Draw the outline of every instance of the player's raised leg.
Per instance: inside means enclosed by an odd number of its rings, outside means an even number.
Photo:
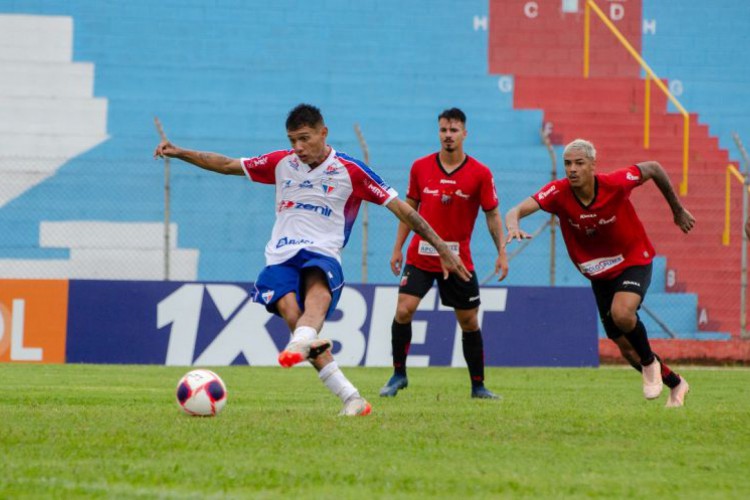
[[[302,355],[317,369],[319,378],[328,389],[342,401],[343,405],[340,415],[349,416],[363,416],[371,413],[371,405],[361,396],[356,388],[344,375],[335,361],[330,351],[331,340],[316,338],[322,328],[325,318],[334,310],[340,294],[332,294],[327,272],[318,267],[308,267],[302,270],[302,290],[304,290],[304,309],[296,323],[292,340],[280,354],[279,361],[283,367],[282,358],[295,361]],[[283,317],[294,316],[294,307],[298,308],[296,297],[294,301],[286,300],[279,307]],[[328,265],[324,262],[317,262],[321,265]],[[338,273],[332,271],[335,277]]]

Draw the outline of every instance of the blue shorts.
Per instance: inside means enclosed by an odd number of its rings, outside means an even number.
[[[278,300],[290,292],[295,292],[297,302],[301,310],[304,311],[304,293],[302,289],[302,270],[308,268],[320,268],[325,274],[332,297],[331,303],[326,315],[327,320],[335,310],[344,284],[343,271],[340,264],[336,259],[303,249],[290,259],[280,264],[267,266],[262,270],[255,283],[254,301],[265,305],[267,311],[280,316],[277,306]]]

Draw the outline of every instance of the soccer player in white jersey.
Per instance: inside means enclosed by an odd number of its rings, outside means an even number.
[[[316,369],[321,380],[331,392],[340,398],[343,404],[340,414],[348,416],[366,415],[371,412],[371,406],[339,369],[330,352],[332,341],[317,338],[324,322],[335,310],[344,282],[341,264],[341,251],[347,241],[361,202],[368,201],[385,206],[412,230],[433,245],[438,252],[445,277],[452,273],[464,280],[469,280],[471,275],[462,262],[414,209],[397,197],[397,192],[363,163],[335,150],[327,144],[328,129],[318,108],[307,104],[300,104],[289,113],[286,123],[287,135],[292,149],[273,152],[253,158],[230,158],[219,154],[183,149],[165,140],[156,147],[155,157],[174,157],[210,171],[231,175],[246,175],[251,181],[276,185],[276,219],[271,238],[265,248],[266,264],[255,283],[255,300],[265,305],[267,310],[283,318],[292,332],[291,340],[277,358],[281,366],[290,367],[307,359]]]

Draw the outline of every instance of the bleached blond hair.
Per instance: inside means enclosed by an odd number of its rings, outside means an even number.
[[[563,154],[565,154],[572,150],[578,150],[583,151],[586,157],[592,160],[596,160],[596,150],[594,146],[590,141],[583,139],[578,138],[574,140],[565,146]]]

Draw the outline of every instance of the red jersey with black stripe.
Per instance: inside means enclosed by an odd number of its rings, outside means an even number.
[[[650,264],[653,258],[655,251],[629,198],[632,190],[642,184],[642,174],[637,164],[608,174],[595,174],[595,197],[589,205],[584,206],[574,193],[567,178],[553,181],[541,188],[533,197],[544,211],[557,215],[569,256],[582,274],[592,280],[615,278],[628,267]]]
[[[407,197],[419,203],[418,212],[454,252],[458,253],[467,269],[472,271],[474,267],[470,250],[470,241],[479,208],[488,211],[497,207],[499,203],[493,177],[490,169],[475,159],[467,155],[463,164],[448,174],[440,163],[438,152],[414,161],[411,169]],[[415,233],[408,248],[406,262],[428,272],[438,272],[442,270],[439,257],[434,248]]]

